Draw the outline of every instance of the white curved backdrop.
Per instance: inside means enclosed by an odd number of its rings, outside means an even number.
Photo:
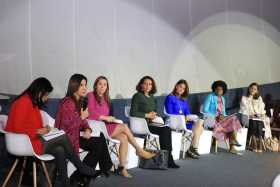
[[[55,88],[52,97],[60,97],[64,96],[69,77],[74,73],[83,73],[88,77],[90,90],[95,78],[99,75],[105,75],[110,79],[111,98],[130,97],[134,93],[137,82],[144,75],[150,75],[154,77],[158,86],[158,94],[169,93],[177,79],[183,78],[188,80],[192,92],[208,91],[213,80],[222,79],[228,82],[230,88],[247,86],[250,82],[255,81],[262,83],[276,82],[280,80],[280,35],[279,30],[280,26],[279,13],[280,2],[276,0],[145,0],[22,0],[0,0],[0,92],[18,94],[36,77],[45,76],[50,79]]]

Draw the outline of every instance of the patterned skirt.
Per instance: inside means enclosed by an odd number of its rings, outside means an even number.
[[[234,115],[227,117],[221,121],[215,124],[214,130],[213,131],[213,135],[216,139],[220,140],[224,140],[228,133],[234,132],[235,131],[239,131],[241,129],[241,125],[239,119]]]

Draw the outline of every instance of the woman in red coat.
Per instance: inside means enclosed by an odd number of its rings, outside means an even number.
[[[41,77],[33,81],[29,87],[21,94],[17,97],[13,103],[9,112],[7,124],[5,130],[8,132],[19,133],[28,135],[31,141],[34,150],[36,154],[50,154],[54,156],[59,173],[61,177],[63,186],[71,186],[67,174],[67,170],[66,159],[69,159],[78,169],[82,174],[93,177],[97,176],[95,170],[87,166],[81,162],[78,156],[73,149],[72,145],[69,142],[67,136],[63,135],[57,138],[53,139],[49,141],[44,141],[39,137],[49,132],[50,128],[48,127],[43,127],[41,115],[39,109],[48,99],[48,95],[53,89],[51,83],[45,78]]]

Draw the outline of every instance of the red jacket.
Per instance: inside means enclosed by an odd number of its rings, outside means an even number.
[[[33,106],[32,102],[28,94],[24,95],[18,99],[13,103],[9,112],[7,124],[5,130],[9,132],[19,133],[26,134],[28,135],[31,141],[34,151],[38,154],[42,154],[42,143],[37,134],[36,135],[36,130],[43,127],[41,115],[38,107],[37,106]]]

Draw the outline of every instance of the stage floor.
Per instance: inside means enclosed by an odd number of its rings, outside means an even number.
[[[176,162],[182,167],[179,169],[170,169],[165,171],[151,170],[145,170],[137,168],[129,170],[134,177],[133,179],[126,179],[119,176],[111,176],[108,178],[97,178],[96,181],[91,183],[91,186],[100,187],[126,187],[170,187],[174,186],[179,187],[235,187],[270,187],[274,178],[280,171],[280,153],[264,153],[258,154],[246,151],[242,156],[238,156],[223,152],[216,154],[210,154],[202,156],[199,160],[180,160]]]

